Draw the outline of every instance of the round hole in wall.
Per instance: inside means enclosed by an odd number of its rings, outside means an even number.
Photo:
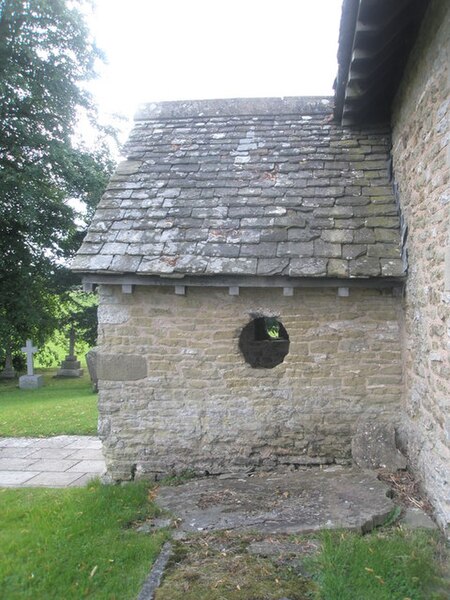
[[[285,328],[281,322],[274,317],[266,317],[262,316],[254,319],[245,326],[242,330],[239,339],[239,347],[247,363],[254,368],[273,368],[283,362],[285,357],[289,351],[289,337]]]

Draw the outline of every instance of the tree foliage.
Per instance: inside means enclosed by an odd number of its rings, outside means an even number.
[[[76,250],[82,238],[76,219],[76,211],[66,202],[70,197],[83,201],[92,211],[98,201],[113,167],[106,141],[110,132],[96,126],[97,142],[93,150],[75,141],[74,131],[81,114],[87,117],[95,127],[96,113],[85,83],[95,75],[95,63],[102,57],[90,37],[82,11],[83,0],[0,0],[0,321],[0,341],[2,345],[18,343],[31,336],[39,343],[55,327],[55,294],[64,289],[64,260]]]
[[[97,295],[86,293],[76,289],[65,293],[55,308],[55,316],[58,320],[58,326],[43,346],[41,346],[36,357],[36,365],[46,367],[57,366],[65,357],[68,353],[70,333],[71,329],[75,330],[76,351],[80,357],[96,344],[97,332]]]

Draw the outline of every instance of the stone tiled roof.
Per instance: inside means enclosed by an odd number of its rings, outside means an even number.
[[[99,205],[84,242],[71,267],[76,271],[90,273],[133,274],[170,276],[227,275],[285,275],[293,277],[371,277],[404,275],[399,246],[399,220],[388,172],[389,133],[386,128],[345,128],[333,122],[331,98],[288,98],[160,103],[145,106],[139,115],[126,148],[127,158],[117,169]]]

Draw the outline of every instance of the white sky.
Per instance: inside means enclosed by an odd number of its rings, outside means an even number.
[[[99,79],[90,86],[102,115],[120,113],[130,120],[141,103],[150,101],[238,97],[332,95],[332,86],[337,70],[336,56],[341,0],[95,0],[96,8],[88,20],[98,45],[107,55],[108,64],[101,69]],[[130,124],[124,125],[125,134]]]

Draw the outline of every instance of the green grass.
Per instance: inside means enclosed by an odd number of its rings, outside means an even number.
[[[58,379],[52,378],[56,373],[56,369],[42,369],[37,372],[44,375],[45,386],[35,390],[19,390],[17,380],[11,381],[0,381],[0,436],[44,436],[64,434],[96,434],[97,428],[97,395],[92,392],[89,377],[86,373],[82,378]]]
[[[152,535],[137,533],[129,524],[155,514],[155,505],[149,501],[148,486],[137,484],[118,486],[102,486],[96,482],[85,488],[56,489],[0,489],[0,597],[9,600],[46,600],[53,599],[76,600],[89,597],[98,600],[127,600],[136,597],[152,563],[158,554],[166,535],[163,531]]]
[[[317,561],[316,568],[320,591],[316,597],[321,600],[447,600],[450,596],[450,586],[440,576],[439,554],[444,551],[443,542],[436,533],[425,530],[405,530],[397,527],[373,532],[364,536],[346,532],[339,533],[325,532],[321,535],[323,549]]]

